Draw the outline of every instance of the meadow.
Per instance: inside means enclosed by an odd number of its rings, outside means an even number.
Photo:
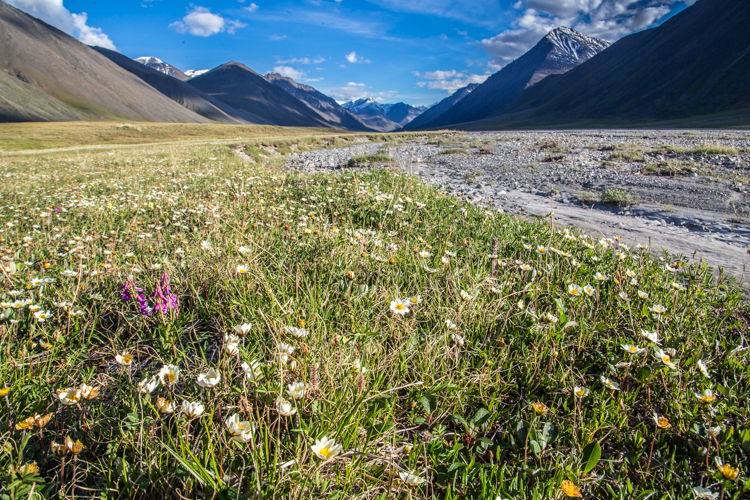
[[[604,240],[561,227],[551,218],[529,221],[466,204],[389,167],[310,175],[283,170],[279,155],[264,154],[270,146],[281,152],[374,138],[348,135],[333,139],[280,131],[256,131],[254,137],[216,144],[166,136],[148,147],[121,147],[112,140],[79,140],[98,149],[0,157],[0,492],[1,498],[259,498],[738,499],[750,496],[750,366],[748,302],[740,288],[724,275],[717,284],[711,269],[653,249],[627,247],[615,237]],[[32,147],[55,147],[47,130]],[[250,144],[244,157],[233,147]]]

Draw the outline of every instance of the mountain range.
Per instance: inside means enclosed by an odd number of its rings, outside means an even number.
[[[85,45],[57,29],[0,1],[0,121],[131,120],[209,123],[250,123],[365,131],[385,131],[447,128],[474,129],[634,126],[730,126],[750,124],[750,8],[750,1],[726,0],[699,0],[658,27],[627,36],[612,44],[565,27],[553,29],[528,52],[490,76],[482,85],[468,85],[428,109],[403,103],[384,104],[368,97],[340,104],[314,88],[273,72],[262,76],[241,63],[230,62],[209,70],[182,70],[154,56],[133,59],[110,50]]]

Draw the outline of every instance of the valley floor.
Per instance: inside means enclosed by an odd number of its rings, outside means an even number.
[[[616,131],[480,132],[436,137],[421,137],[395,144],[363,144],[353,147],[306,152],[288,158],[287,167],[309,171],[342,168],[351,159],[380,153],[401,169],[462,198],[512,213],[543,217],[553,212],[555,223],[577,227],[593,235],[620,236],[630,245],[642,244],[657,250],[662,248],[724,269],[746,285],[750,285],[750,133],[735,131],[661,131],[623,130]]]

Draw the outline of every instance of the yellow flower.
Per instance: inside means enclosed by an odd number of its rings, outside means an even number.
[[[24,465],[18,469],[19,474],[24,475],[34,474],[38,474],[39,470],[38,463],[35,461],[32,462]]]
[[[579,487],[572,482],[568,480],[564,480],[561,485],[562,492],[568,497],[577,498],[582,498],[582,495],[580,491],[580,487]]]
[[[549,409],[544,403],[537,401],[538,402],[533,402],[531,405],[534,410],[537,414],[538,415],[542,416],[547,414],[549,410]]]
[[[80,394],[84,399],[89,400],[95,399],[99,395],[100,387],[93,387],[88,385],[84,383],[79,387]]]
[[[654,419],[655,423],[658,428],[667,429],[671,428],[672,426],[668,419],[665,417],[659,417],[658,415],[654,414]]]
[[[16,430],[30,430],[34,428],[43,428],[47,425],[51,418],[53,414],[49,413],[43,416],[38,414],[32,417],[28,417],[15,425]]]
[[[719,466],[718,465],[718,469],[726,479],[733,481],[737,480],[739,476],[739,469],[732,466],[728,464],[723,464]]]
[[[711,403],[715,401],[716,399],[716,395],[712,393],[714,392],[708,388],[701,393],[696,392],[695,395],[701,402],[706,403]]]
[[[122,352],[124,353],[117,354],[115,357],[115,361],[119,364],[123,366],[129,366],[132,364],[134,357],[133,355],[126,352]]]
[[[59,399],[63,404],[68,405],[74,405],[80,402],[82,396],[80,388],[68,388],[58,391],[57,395]]]
[[[10,391],[11,389],[8,387],[2,387],[4,388],[0,389],[0,397],[6,396]]]

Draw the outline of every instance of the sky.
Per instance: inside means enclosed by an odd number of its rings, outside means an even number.
[[[209,69],[230,61],[240,62],[263,74],[274,71],[317,88],[341,102],[368,96],[382,102],[402,101],[415,105],[431,105],[468,83],[479,83],[530,48],[555,26],[569,26],[587,35],[614,41],[624,36],[659,24],[697,0],[252,0],[4,0],[87,43],[115,49],[129,57],[155,56],[181,69]]]

